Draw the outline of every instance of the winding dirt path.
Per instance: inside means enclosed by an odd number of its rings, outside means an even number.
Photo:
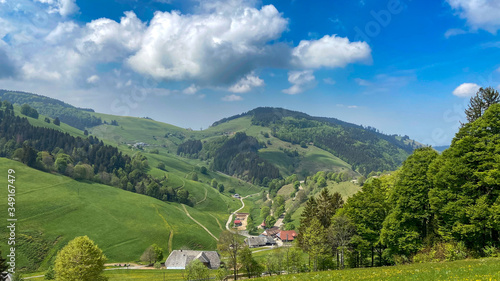
[[[207,198],[208,189],[205,188],[205,194],[204,198],[196,203],[196,205],[201,203],[205,201]]]
[[[245,207],[245,204],[243,200],[249,197],[260,194],[261,193],[256,193],[254,194],[248,195],[244,197],[240,198],[241,204],[242,202],[242,207],[241,207],[232,213],[230,215],[227,222],[226,223],[226,229],[232,232],[233,232],[230,228],[229,226],[233,218],[233,214],[234,215],[238,212]]]
[[[181,204],[187,216],[197,224],[201,227],[208,233],[217,241],[219,241],[219,239],[214,235],[203,225],[192,217],[187,210],[184,204]]]
[[[168,243],[168,248],[169,252],[172,252],[172,248],[174,233],[173,229],[168,223],[164,217],[165,216],[161,215],[156,205],[153,205],[156,210],[157,214],[161,217],[165,224],[168,230],[169,228],[170,230],[170,231]]]

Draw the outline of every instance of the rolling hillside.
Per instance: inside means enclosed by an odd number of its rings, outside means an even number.
[[[365,127],[345,122],[334,118],[314,117],[300,112],[277,108],[264,108],[260,107],[242,114],[223,119],[214,123],[207,131],[215,134],[228,133],[246,123],[248,129],[257,126],[252,130],[266,134],[288,143],[299,145],[304,148],[314,146],[330,153],[351,165],[352,169],[365,175],[373,171],[393,170],[399,166],[415,148],[423,146],[412,140],[408,136],[386,135],[371,127]]]
[[[151,244],[156,243],[162,247],[166,256],[170,249],[208,249],[213,250],[216,246],[216,240],[187,216],[180,204],[163,202],[150,197],[129,192],[105,185],[76,181],[68,177],[46,173],[32,169],[16,161],[0,158],[0,170],[14,169],[16,178],[15,186],[17,187],[16,204],[18,223],[17,235],[19,244],[18,266],[33,270],[46,267],[60,248],[76,236],[87,235],[97,243],[111,262],[124,262],[138,260],[143,251]],[[222,231],[221,227],[227,218],[227,207],[236,208],[240,204],[232,199],[215,195],[214,191],[208,190],[206,200],[193,208],[185,206],[190,215],[205,226],[217,237]],[[4,217],[7,209],[6,200],[1,200],[0,205]],[[0,237],[5,240],[7,233],[3,227],[0,231]],[[6,198],[7,189],[1,189],[0,198]],[[190,188],[196,188],[194,183]],[[7,252],[4,247],[1,252]]]

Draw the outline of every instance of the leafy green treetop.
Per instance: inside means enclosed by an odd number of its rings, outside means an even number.
[[[191,262],[188,265],[185,270],[184,275],[184,279],[187,280],[208,280],[210,276],[210,274],[209,270],[200,260],[196,259]]]
[[[82,236],[74,239],[67,244],[57,255],[55,263],[56,280],[61,281],[86,281],[107,280],[107,278],[102,275],[106,258],[100,248],[91,240],[86,236]]]
[[[499,222],[500,188],[500,139],[500,104],[495,104],[490,106],[483,116],[471,123],[465,124],[456,135],[449,149],[445,150],[435,162],[431,165],[429,173],[434,188],[429,193],[430,205],[439,223],[438,228],[439,235],[445,239],[465,242],[467,247],[477,250],[485,247],[487,243],[497,243],[500,232]]]

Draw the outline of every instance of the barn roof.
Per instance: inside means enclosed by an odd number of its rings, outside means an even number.
[[[219,254],[215,251],[203,251],[181,250],[174,250],[169,256],[166,261],[165,265],[167,269],[185,269],[188,264],[192,261],[196,259],[200,260],[202,263],[207,264],[210,269],[218,269],[220,264],[220,258]]]

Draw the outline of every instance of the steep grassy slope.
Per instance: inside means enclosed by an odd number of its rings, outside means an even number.
[[[162,247],[167,256],[169,248],[215,249],[216,241],[204,230],[187,217],[181,205],[174,203],[167,203],[145,196],[98,184],[79,182],[63,176],[50,174],[31,169],[20,163],[2,158],[0,158],[0,170],[6,174],[7,169],[14,169],[16,173],[17,202],[16,206],[18,222],[17,234],[19,246],[18,265],[35,270],[39,264],[44,268],[60,248],[76,236],[87,235],[97,243],[103,250],[110,262],[122,262],[138,260],[143,251],[152,243],[156,243]],[[229,197],[225,203],[220,196],[214,196],[214,192],[209,190],[205,202],[200,203],[198,208],[185,207],[192,216],[206,227],[217,237],[222,230],[219,225],[227,219],[227,206],[233,204]],[[6,218],[7,200],[0,200],[1,216]],[[7,236],[6,228],[0,228],[2,240]],[[0,190],[0,198],[6,198],[6,187]],[[5,243],[1,243],[2,253],[6,252]],[[214,208],[218,204],[221,208]]]
[[[252,125],[256,125],[263,129],[272,130],[272,135],[284,141],[294,144],[299,144],[303,147],[314,145],[335,155],[353,166],[353,169],[365,174],[374,171],[392,170],[399,166],[413,150],[422,145],[411,140],[406,136],[402,137],[395,135],[386,135],[371,127],[365,127],[345,122],[334,118],[316,117],[299,112],[280,108],[260,107],[245,113],[223,119],[213,124],[212,131],[218,128],[225,129],[235,127],[230,125],[245,119],[250,120]]]
[[[191,136],[190,131],[172,125],[143,118],[117,116],[98,113],[91,113],[94,115],[109,123],[113,120],[117,120],[118,126],[104,125],[97,126],[90,129],[90,132],[94,135],[100,138],[111,140],[119,144],[132,144],[140,142],[144,142],[152,147],[159,147],[163,146],[175,152],[176,146],[182,142],[185,138]]]
[[[351,170],[351,165],[330,153],[315,146],[308,146],[305,148],[299,145],[284,141],[272,136],[270,128],[252,125],[251,116],[244,116],[242,117],[230,120],[211,127],[201,132],[193,132],[197,138],[201,138],[205,141],[209,141],[217,136],[226,135],[230,135],[236,132],[243,132],[258,139],[261,142],[265,143],[267,147],[259,150],[259,156],[269,161],[279,168],[280,172],[284,177],[295,173],[304,176],[313,174],[318,171],[334,171],[338,172],[344,169]],[[298,151],[298,156],[292,156],[286,153],[286,149],[290,152]]]

